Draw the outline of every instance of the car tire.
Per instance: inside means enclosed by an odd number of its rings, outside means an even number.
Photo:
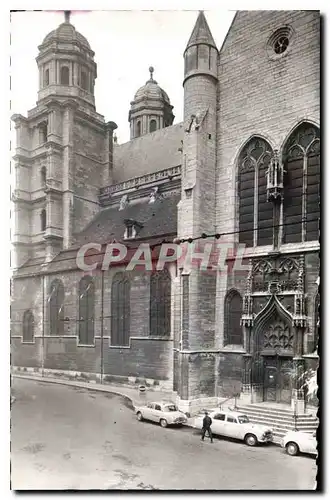
[[[296,456],[299,452],[299,448],[297,444],[293,442],[290,442],[286,444],[286,453],[291,456]]]
[[[166,420],[167,419],[161,419],[160,422],[160,424],[162,428],[166,428],[168,424]]]
[[[247,434],[244,439],[246,445],[250,446],[252,447],[257,445],[258,444],[258,440],[256,436],[253,434]]]
[[[138,421],[143,421],[143,417],[141,412],[137,412],[137,417]]]

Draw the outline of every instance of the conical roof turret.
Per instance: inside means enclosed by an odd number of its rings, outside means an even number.
[[[186,50],[190,47],[194,45],[203,44],[211,46],[217,49],[217,47],[214,40],[210,29],[207,22],[203,11],[200,11],[194,27],[187,45]]]

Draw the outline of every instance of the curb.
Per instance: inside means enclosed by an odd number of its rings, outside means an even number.
[[[48,383],[60,385],[64,385],[74,387],[79,387],[85,389],[99,392],[110,393],[124,398],[130,401],[134,409],[136,405],[131,397],[126,394],[122,393],[122,392],[111,389],[111,390],[105,388],[94,386],[86,386],[86,383],[82,382],[81,384],[79,381],[59,380],[43,378],[37,378],[33,376],[26,375],[12,374],[12,377],[17,378],[31,380],[36,381],[34,382]]]
[[[74,387],[78,387],[89,390],[94,391],[113,394],[122,397],[130,402],[132,406],[133,412],[135,409],[142,402],[135,401],[128,395],[114,389],[110,389],[110,390],[105,387],[95,387],[87,385],[87,383],[77,381],[61,380],[63,379],[55,380],[57,379],[37,378],[32,375],[23,375],[14,373],[11,377],[30,380],[36,381],[34,382],[48,383],[60,385],[64,385]],[[182,425],[189,427],[194,428],[191,424],[187,423]]]

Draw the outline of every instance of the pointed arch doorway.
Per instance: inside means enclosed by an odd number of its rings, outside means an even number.
[[[283,307],[274,296],[256,320],[255,325],[255,342],[254,363],[259,369],[256,377],[259,382],[259,394],[262,401],[290,404],[292,395],[293,381],[294,332],[290,314]]]

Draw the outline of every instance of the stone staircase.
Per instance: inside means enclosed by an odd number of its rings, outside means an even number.
[[[248,416],[251,422],[266,425],[268,425],[273,428],[275,442],[279,442],[286,433],[291,430],[297,430],[305,432],[313,432],[318,428],[319,422],[315,414],[307,409],[306,413],[297,415],[295,419],[292,410],[267,406],[261,404],[239,405],[238,403],[236,411],[242,412]]]

